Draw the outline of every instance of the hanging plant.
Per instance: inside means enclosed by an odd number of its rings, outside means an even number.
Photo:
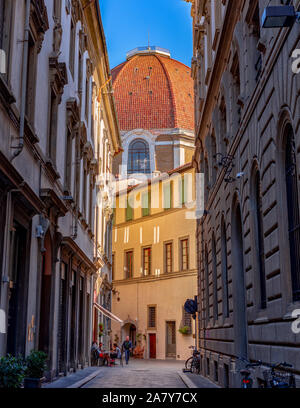
[[[191,331],[189,326],[184,326],[180,328],[179,329],[178,331],[182,334],[185,335],[187,335],[191,334]]]

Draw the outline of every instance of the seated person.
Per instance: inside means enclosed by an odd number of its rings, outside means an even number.
[[[114,343],[113,346],[113,348],[110,353],[110,357],[113,359],[120,358],[121,356],[121,352],[119,347],[118,347],[116,343]]]

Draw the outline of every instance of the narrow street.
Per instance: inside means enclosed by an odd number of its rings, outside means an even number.
[[[91,381],[81,388],[186,388],[186,386],[178,374],[182,369],[184,363],[176,361],[140,360],[131,360],[127,367],[124,363],[123,367],[118,365],[111,367],[104,367],[100,374]]]

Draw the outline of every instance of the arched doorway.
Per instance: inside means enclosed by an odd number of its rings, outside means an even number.
[[[233,278],[233,308],[235,352],[237,357],[247,358],[248,353],[247,344],[247,328],[246,305],[245,280],[244,273],[244,261],[243,238],[243,233],[241,213],[241,209],[237,197],[233,200],[232,215],[232,256]]]
[[[132,322],[128,322],[124,324],[122,328],[122,342],[127,338],[125,337],[129,336],[129,338],[132,343],[133,347],[136,346],[136,325]]]
[[[42,256],[42,266],[41,287],[40,310],[39,337],[39,350],[43,351],[49,355],[49,348],[50,326],[50,314],[51,296],[52,274],[52,244],[50,234],[51,233],[47,232],[44,243],[45,251]]]

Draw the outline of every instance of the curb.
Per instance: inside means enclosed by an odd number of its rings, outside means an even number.
[[[65,388],[79,388],[81,387],[96,377],[101,371],[102,370],[98,370],[88,376],[82,379],[67,387]]]
[[[182,373],[179,371],[178,370],[178,374],[181,379],[183,382],[187,387],[188,388],[199,388],[193,383],[194,382],[190,380],[186,374]]]

